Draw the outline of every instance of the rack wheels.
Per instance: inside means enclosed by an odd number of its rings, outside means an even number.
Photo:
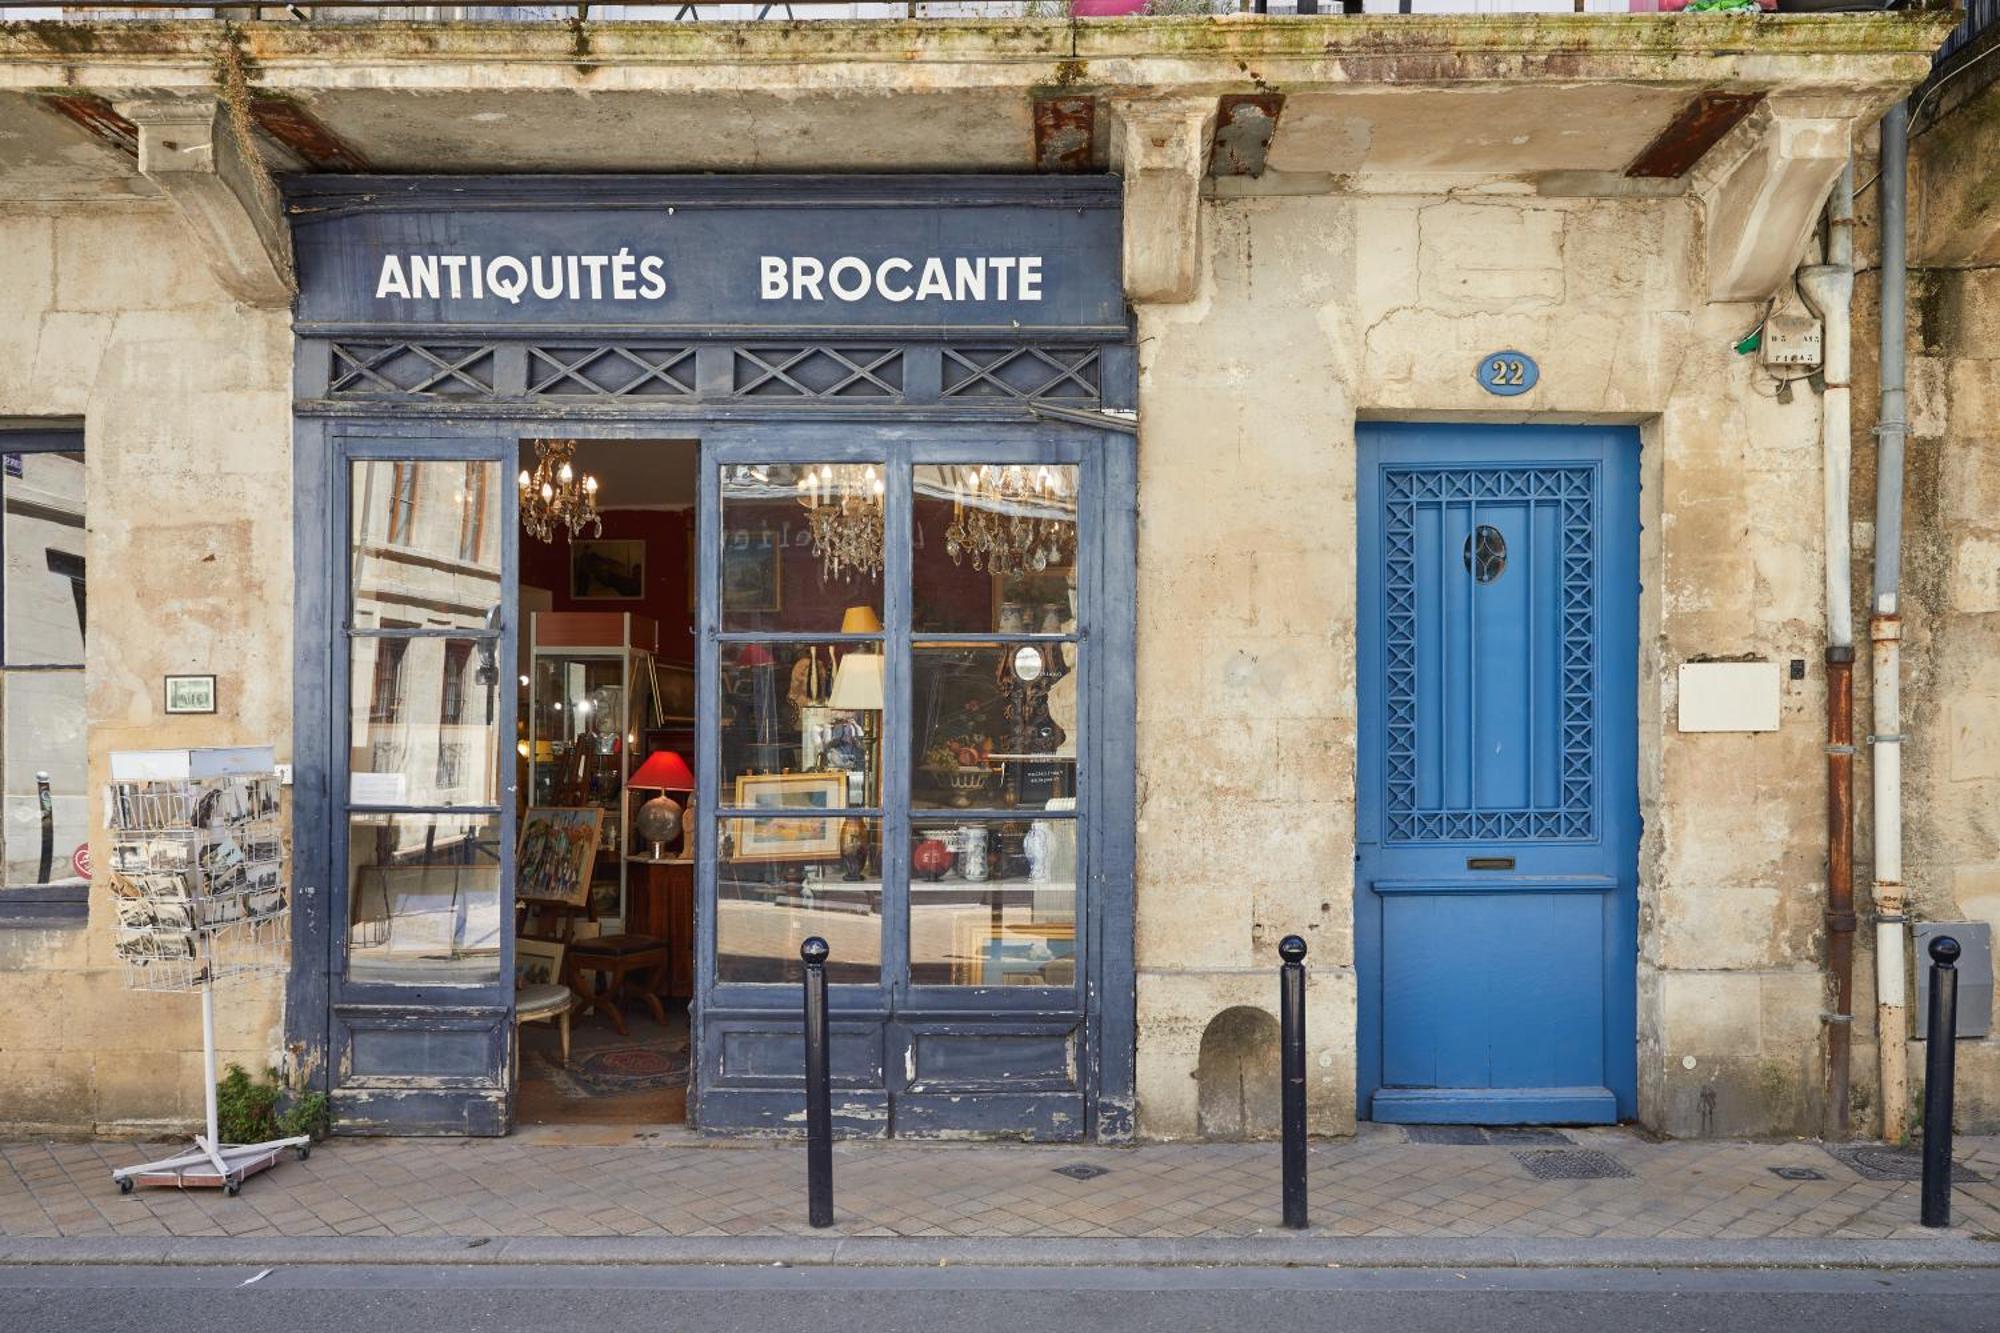
[[[225,1195],[232,1197],[238,1195],[240,1188],[240,1182],[233,1180],[229,1180],[224,1183],[223,1188]]]
[[[303,1161],[309,1159],[311,1152],[311,1144],[300,1144],[296,1149],[297,1160]]]
[[[134,1188],[134,1181],[129,1177],[122,1177],[117,1180],[118,1189],[121,1194],[129,1194],[133,1192]]]

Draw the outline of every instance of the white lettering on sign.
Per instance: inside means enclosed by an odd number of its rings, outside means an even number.
[[[530,292],[539,299],[657,301],[667,294],[663,259],[656,255],[636,255],[627,247],[613,254],[528,256],[426,255],[384,255],[375,295],[378,300],[391,297],[416,300],[483,299],[489,295],[516,305]]]
[[[826,260],[811,256],[762,255],[759,264],[761,300],[832,299],[851,304],[875,294],[890,302],[921,301],[964,302],[985,300],[1039,302],[1042,298],[1042,256],[989,256],[951,260],[933,256],[922,261],[893,256],[871,266],[859,257],[847,256]]]

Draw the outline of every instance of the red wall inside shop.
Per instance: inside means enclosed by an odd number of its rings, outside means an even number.
[[[659,628],[659,660],[691,663],[694,657],[693,614],[688,602],[688,532],[694,521],[692,511],[610,510],[602,512],[602,539],[644,540],[646,544],[645,595],[637,599],[575,599],[570,596],[570,542],[560,533],[554,543],[544,543],[523,534],[520,540],[521,584],[549,590],[554,596],[552,611],[626,612],[653,619]]]

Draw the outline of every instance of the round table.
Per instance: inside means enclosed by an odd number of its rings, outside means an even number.
[[[544,983],[520,987],[516,994],[516,1024],[555,1018],[559,1026],[562,1063],[568,1065],[570,1052],[570,1013],[576,997],[566,985]]]

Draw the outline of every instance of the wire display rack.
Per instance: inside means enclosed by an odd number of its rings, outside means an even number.
[[[207,1133],[195,1136],[193,1151],[111,1172],[122,1193],[140,1184],[218,1188],[233,1196],[247,1177],[274,1166],[286,1147],[308,1156],[311,1140],[304,1135],[239,1146],[220,1142],[213,990],[219,981],[284,972],[289,900],[284,875],[279,779],[270,747],[117,753],[112,756],[112,781],[105,790],[105,819],[112,832],[110,875],[119,923],[114,947],[129,989],[200,995],[202,1011]]]

